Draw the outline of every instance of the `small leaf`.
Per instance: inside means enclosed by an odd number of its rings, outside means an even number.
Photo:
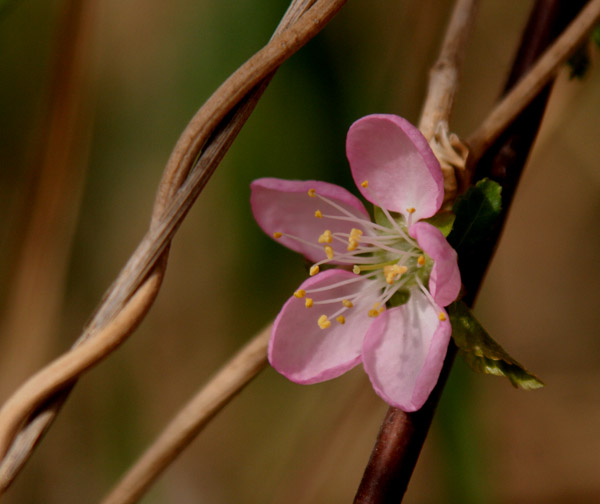
[[[473,186],[461,197],[456,202],[453,209],[456,216],[452,231],[448,237],[448,242],[457,250],[459,257],[464,249],[470,249],[485,239],[489,232],[497,222],[501,212],[501,186],[497,183],[488,179],[483,179]]]
[[[472,369],[478,372],[498,376],[504,376],[509,379],[513,386],[526,390],[532,390],[543,387],[544,383],[534,375],[530,373],[518,362],[514,359],[496,342],[489,336],[485,330],[472,314],[468,307],[462,302],[455,302],[448,309],[452,326],[452,336],[461,353]]]
[[[448,237],[453,228],[454,222],[456,218],[455,214],[451,212],[443,212],[435,215],[427,219],[424,219],[424,221],[429,223],[439,229],[445,237]]]

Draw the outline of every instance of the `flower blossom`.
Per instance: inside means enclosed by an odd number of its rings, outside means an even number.
[[[400,116],[377,114],[358,119],[348,130],[346,149],[353,177],[361,194],[376,207],[376,220],[372,221],[362,202],[344,188],[329,183],[316,181],[290,181],[272,178],[257,179],[251,185],[251,204],[255,219],[263,230],[285,246],[304,255],[311,262],[310,275],[283,306],[274,323],[268,351],[269,362],[278,372],[296,383],[311,384],[335,378],[362,362],[376,393],[388,403],[405,411],[416,411],[423,405],[438,379],[451,335],[451,326],[444,308],[458,297],[461,284],[456,254],[438,228],[423,220],[436,215],[443,201],[443,179],[440,167],[426,140],[417,129]]]

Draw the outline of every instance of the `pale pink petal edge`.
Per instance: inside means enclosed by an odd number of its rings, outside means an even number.
[[[435,185],[435,200],[425,209],[420,210],[419,215],[414,216],[416,219],[432,217],[441,207],[444,196],[444,183],[443,176],[439,162],[433,153],[426,139],[418,129],[407,120],[399,116],[392,114],[372,114],[363,117],[357,120],[350,126],[347,137],[346,144],[347,157],[350,163],[352,172],[356,185],[366,199],[377,205],[378,201],[373,201],[368,192],[361,187],[362,180],[358,180],[355,174],[354,163],[353,144],[351,140],[351,132],[357,127],[366,122],[379,121],[384,120],[392,123],[399,128],[406,137],[410,140],[417,150],[423,161]],[[387,206],[388,209],[400,212],[406,214],[406,209],[401,206],[397,208],[392,208],[392,206]]]
[[[459,294],[461,286],[461,279],[457,261],[457,253],[450,245],[439,229],[432,225],[426,222],[419,222],[410,227],[409,231],[424,252],[433,259],[434,263],[430,277],[429,284],[429,289],[436,303],[442,306],[446,306],[455,301]]]
[[[293,295],[286,302],[278,314],[273,324],[271,335],[268,346],[268,359],[270,364],[277,372],[291,381],[298,384],[306,385],[318,383],[338,377],[361,363],[361,358],[360,354],[356,357],[347,361],[342,362],[335,366],[319,373],[308,379],[300,380],[293,377],[274,360],[272,356],[274,343],[279,323],[284,314],[286,307],[295,299]],[[318,283],[332,276],[339,276],[340,274],[351,277],[355,274],[346,271],[333,269],[322,272],[304,281],[299,287],[299,289],[305,289],[310,288],[313,284]],[[317,332],[322,330],[316,327]],[[352,330],[348,326],[347,331]],[[297,336],[302,338],[302,335]]]
[[[354,195],[344,188],[335,184],[322,181],[307,180],[307,181],[281,179],[277,178],[267,177],[253,180],[250,185],[251,189],[256,186],[263,188],[283,192],[298,193],[307,192],[311,189],[315,189],[317,193],[333,200],[350,206],[362,213],[366,218],[370,219],[369,214],[362,202]],[[251,194],[251,205],[254,212],[255,204]],[[277,230],[264,230],[269,234]]]
[[[426,360],[418,377],[411,400],[412,407],[415,408],[405,411],[417,411],[424,405],[439,379],[440,374],[447,351],[452,331],[448,316],[444,309],[439,308],[439,312],[445,313],[446,319],[440,322],[433,336],[429,351]]]

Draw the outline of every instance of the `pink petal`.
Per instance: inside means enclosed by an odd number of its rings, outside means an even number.
[[[376,319],[367,332],[363,347],[363,364],[377,394],[389,404],[408,412],[415,411],[422,407],[437,382],[442,366],[451,333],[449,320],[439,321],[440,309],[432,305],[420,291],[414,289],[407,304],[390,309]]]
[[[310,308],[305,308],[305,298],[297,298],[293,296],[286,302],[274,323],[268,354],[271,365],[280,373],[296,383],[307,384],[315,383],[335,378],[360,363],[361,350],[364,337],[373,319],[368,317],[367,313],[375,301],[376,293],[368,295],[353,307],[346,310],[343,314],[346,319],[344,326],[333,319],[329,328],[321,329],[316,322],[323,313],[329,316],[343,307],[341,301],[332,304],[316,305]],[[358,277],[352,273],[342,270],[328,270],[306,280],[299,288],[307,290],[334,284],[338,282]],[[322,292],[307,293],[305,297],[311,297],[315,303],[320,300],[351,296],[368,287],[371,281],[362,280]]]
[[[308,189],[315,189],[317,193],[330,199],[358,218],[370,220],[369,215],[361,201],[344,188],[330,183],[315,181],[294,181],[271,178],[262,178],[251,182],[251,206],[256,221],[263,230],[272,237],[275,232],[293,235],[316,245],[312,246],[284,236],[276,240],[314,262],[327,258],[323,246],[317,243],[320,235],[328,228],[332,233],[338,232],[349,233],[352,228],[363,229],[355,222],[314,217],[316,210],[321,210],[323,214],[331,214],[340,215],[340,212],[317,197],[308,197]],[[331,245],[336,252],[344,252],[347,245],[335,240]]]
[[[425,139],[417,128],[401,117],[385,114],[368,115],[358,120],[350,127],[347,137],[346,150],[355,182],[365,198],[378,206],[401,213],[408,217],[407,209],[414,208],[413,221],[433,216],[441,206],[444,194],[442,173],[438,162]],[[361,185],[367,179],[369,188],[364,189]]]
[[[422,250],[434,260],[434,263],[429,282],[429,290],[435,301],[441,306],[446,306],[453,302],[458,296],[461,286],[461,280],[460,273],[457,262],[457,253],[449,244],[439,229],[426,222],[419,222],[410,227],[410,233],[417,241]]]

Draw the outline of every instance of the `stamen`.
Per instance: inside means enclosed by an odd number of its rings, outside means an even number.
[[[349,244],[347,247],[347,251],[353,251],[357,249],[359,244],[359,243],[357,240],[353,239],[349,239]]]
[[[312,289],[307,289],[307,293],[311,294],[315,292],[321,292],[325,291],[350,284],[358,281],[362,281],[367,280],[376,275],[378,272],[374,272],[367,275],[363,275],[355,277],[345,280],[329,285]]]
[[[316,210],[314,216],[317,218],[323,218],[323,215],[321,211],[320,210]]]
[[[381,263],[365,265],[357,265],[359,264],[353,266],[353,273],[359,274],[363,271],[367,271],[383,269],[387,266],[397,264],[398,259],[394,259],[389,261]]]
[[[294,296],[297,298],[302,298],[306,295],[306,291],[304,289],[300,289],[294,292]]]
[[[343,315],[341,315],[336,318],[336,319],[341,325],[345,324],[345,319]]]
[[[363,188],[367,188],[368,186],[368,180],[364,180],[361,184],[361,185]]]
[[[329,260],[332,260],[334,256],[334,252],[332,247],[328,245],[324,247],[325,252]]]
[[[327,316],[324,314],[320,316],[317,322],[318,326],[322,329],[325,329],[331,326],[331,321],[329,321]]]
[[[384,306],[380,306],[379,302],[374,303],[374,304],[372,309],[368,311],[368,316],[372,318],[375,318],[379,316],[383,311],[384,310]]]
[[[352,308],[354,306],[352,302],[350,300],[346,299],[344,299],[343,301],[342,299],[342,304],[347,308]]]
[[[409,270],[406,266],[401,266],[397,264],[392,265],[384,266],[383,270],[386,281],[390,286],[397,280],[405,273]]]
[[[430,292],[426,289],[418,275],[415,275],[415,278],[419,287],[428,300],[431,304],[436,310],[439,310],[439,307],[433,298]],[[446,315],[442,312],[438,312],[438,317],[440,321],[442,321],[446,320]],[[444,318],[441,317],[443,316]]]
[[[310,276],[313,276],[320,272],[319,271],[320,269],[318,265],[314,265],[310,268],[309,272]]]
[[[420,267],[424,266],[426,261],[424,256],[422,255],[420,255],[417,260],[417,263]]]
[[[313,299],[311,298],[306,298],[305,303],[305,307],[307,308],[311,308],[313,305]]]
[[[282,236],[285,236],[287,238],[292,239],[309,247],[316,248],[322,248],[317,244],[303,239],[296,236],[285,233],[277,232],[273,234],[274,238],[278,239]]]
[[[333,238],[332,234],[330,230],[326,230],[319,236],[318,241],[318,243],[332,243],[333,239]]]
[[[308,190],[308,196],[312,198],[316,197],[316,189],[312,188]]]
[[[396,221],[391,215],[387,209],[378,203],[377,199],[372,192],[368,191],[367,192],[369,195],[369,200],[379,207],[386,217],[396,232],[409,243],[414,247],[418,247],[414,240],[409,237],[407,233],[402,230]],[[368,187],[368,182],[364,181],[361,185],[365,188]],[[367,185],[364,186],[365,182],[367,182]],[[410,228],[410,225],[406,226]],[[389,229],[386,230],[389,232]]]
[[[363,234],[362,230],[356,228],[352,228],[349,235],[348,240],[349,246],[348,244],[347,251],[353,251],[357,249],[359,244],[360,239]]]
[[[413,207],[409,207],[411,208],[407,208],[406,211],[410,214],[412,214],[417,210]]]

